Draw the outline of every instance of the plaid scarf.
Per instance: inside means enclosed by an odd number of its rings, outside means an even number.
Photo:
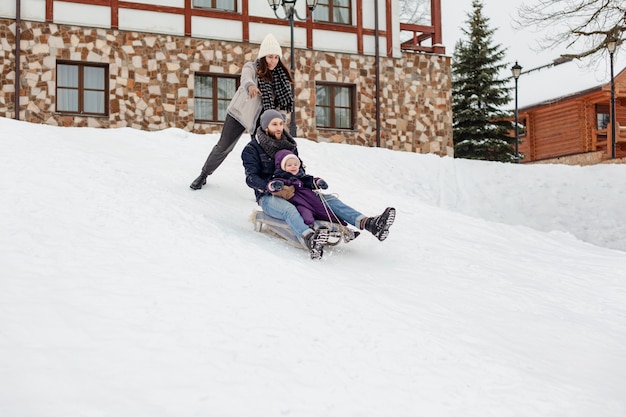
[[[278,65],[271,71],[272,77],[272,81],[267,81],[262,78],[258,78],[258,87],[261,92],[262,110],[274,109],[283,110],[289,112],[293,111],[293,100],[292,100],[290,83],[286,73],[282,66]]]

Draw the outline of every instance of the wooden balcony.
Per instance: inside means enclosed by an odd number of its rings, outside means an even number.
[[[405,23],[401,23],[400,26],[401,36],[406,37],[408,32],[411,34],[411,38],[401,43],[401,49],[404,51],[411,51],[428,53],[445,54],[445,48],[441,43],[441,30],[433,26],[411,24]]]

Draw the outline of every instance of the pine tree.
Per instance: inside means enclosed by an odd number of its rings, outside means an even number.
[[[501,45],[493,45],[492,37],[495,31],[489,28],[489,19],[483,15],[483,5],[481,0],[473,0],[472,6],[473,12],[468,15],[468,28],[462,32],[470,38],[466,41],[461,40],[456,43],[452,65],[452,84],[453,136],[455,148],[455,157],[460,158],[488,160],[492,161],[511,162],[515,160],[514,149],[514,138],[509,135],[512,125],[509,114],[500,108],[510,101],[509,91],[506,87],[507,81],[497,79],[499,73],[507,65],[501,62],[505,53]]]

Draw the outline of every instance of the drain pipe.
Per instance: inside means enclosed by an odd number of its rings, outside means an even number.
[[[380,64],[379,41],[379,4],[378,0],[375,0],[375,68],[375,88],[376,92],[375,94],[376,104],[375,108],[376,112],[375,116],[376,120],[376,147],[380,147],[381,135],[380,108]]]
[[[20,0],[16,0],[16,14],[15,21],[16,25],[15,40],[15,83],[14,88],[15,92],[14,101],[14,118],[19,121],[19,105],[20,99],[21,81],[20,61],[21,25],[21,4]]]

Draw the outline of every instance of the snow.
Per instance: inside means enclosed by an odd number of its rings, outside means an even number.
[[[626,229],[622,207],[626,198],[626,166],[517,165],[472,161],[297,139],[308,172],[324,178],[341,199],[370,216],[392,204],[399,212],[388,239],[381,243],[366,233],[355,241],[329,249],[321,261],[310,260],[307,253],[270,234],[256,232],[247,218],[257,208],[252,191],[245,185],[240,156],[247,134],[201,191],[188,189],[218,135],[195,135],[174,128],[155,133],[124,129],[59,128],[0,118],[0,266],[0,415],[15,417],[299,416],[576,417],[621,417],[626,415]]]

